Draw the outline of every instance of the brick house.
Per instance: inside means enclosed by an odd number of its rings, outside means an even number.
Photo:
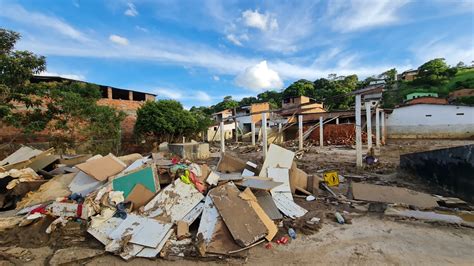
[[[125,112],[127,116],[122,123],[122,140],[130,140],[133,136],[133,130],[136,119],[136,111],[144,102],[149,100],[154,101],[156,96],[155,94],[148,93],[102,85],[94,84],[100,87],[99,88],[102,96],[97,103],[98,105],[109,106]],[[20,133],[21,131],[15,128],[0,124],[0,142],[7,142]],[[31,80],[32,83],[47,82],[85,82],[56,76],[34,76]],[[38,136],[37,141],[43,141],[47,139],[48,132],[44,131],[37,134]],[[16,138],[20,141],[25,141],[20,138]]]

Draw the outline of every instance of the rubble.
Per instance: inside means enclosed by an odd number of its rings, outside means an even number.
[[[366,212],[376,209],[382,216],[443,222],[470,227],[473,223],[462,218],[471,214],[469,204],[456,198],[430,195],[403,188],[354,182],[368,180],[364,176],[352,179],[355,175],[346,174],[342,177],[339,172],[322,170],[309,174],[298,167],[295,161],[295,153],[272,143],[263,164],[258,164],[224,153],[216,165],[192,162],[165,152],[153,153],[151,157],[134,154],[118,157],[112,154],[106,156],[96,155],[59,156],[51,154],[51,150],[31,169],[31,163],[45,152],[23,147],[2,161],[4,166],[18,165],[23,168],[1,169],[0,178],[9,181],[4,183],[5,189],[17,187],[22,183],[41,181],[41,185],[26,187],[24,195],[9,203],[13,212],[4,217],[0,217],[0,230],[28,231],[28,227],[50,236],[63,236],[71,243],[71,247],[58,249],[48,262],[53,265],[83,261],[108,252],[129,261],[135,257],[156,258],[196,257],[210,259],[233,257],[245,258],[248,254],[247,250],[258,245],[270,248],[279,245],[291,245],[291,239],[299,238],[301,234],[315,234],[323,225],[324,221],[350,225],[353,212]],[[75,247],[74,243],[86,243],[86,237],[95,239],[100,248]],[[440,213],[438,208],[463,208],[463,213]],[[42,174],[46,164],[49,175]],[[410,205],[423,210],[409,210]],[[313,206],[325,206],[322,210]]]

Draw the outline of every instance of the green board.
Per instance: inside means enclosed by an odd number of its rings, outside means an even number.
[[[130,173],[115,179],[112,181],[113,191],[123,191],[126,199],[132,190],[137,184],[141,184],[151,191],[155,193],[157,192],[156,185],[156,180],[155,180],[152,167],[147,167],[142,169],[135,172]]]

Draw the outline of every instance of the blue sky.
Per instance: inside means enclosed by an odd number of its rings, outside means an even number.
[[[29,50],[47,57],[47,74],[64,76],[101,84],[155,93],[160,98],[172,98],[181,101],[185,107],[215,104],[228,94],[237,99],[271,89],[281,90],[299,78],[314,80],[334,72],[340,75],[356,74],[361,78],[378,74],[393,67],[401,71],[417,67],[431,58],[444,57],[450,65],[462,61],[469,64],[474,58],[474,1],[470,0],[379,0],[289,1],[239,1],[189,0],[185,1],[163,0],[108,1],[90,0],[32,0],[26,1],[0,0],[0,26],[20,32],[23,36],[16,48]]]

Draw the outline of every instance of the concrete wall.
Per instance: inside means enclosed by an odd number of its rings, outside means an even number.
[[[418,105],[405,106],[394,109],[392,113],[388,115],[386,122],[388,138],[453,138],[464,139],[474,137],[474,107],[449,105],[417,104]]]
[[[220,141],[220,130],[219,125],[215,125],[208,128],[207,135],[207,141]],[[234,123],[230,123],[228,124],[224,124],[224,138],[227,139],[232,139],[233,137],[233,131],[235,128],[235,127]]]

